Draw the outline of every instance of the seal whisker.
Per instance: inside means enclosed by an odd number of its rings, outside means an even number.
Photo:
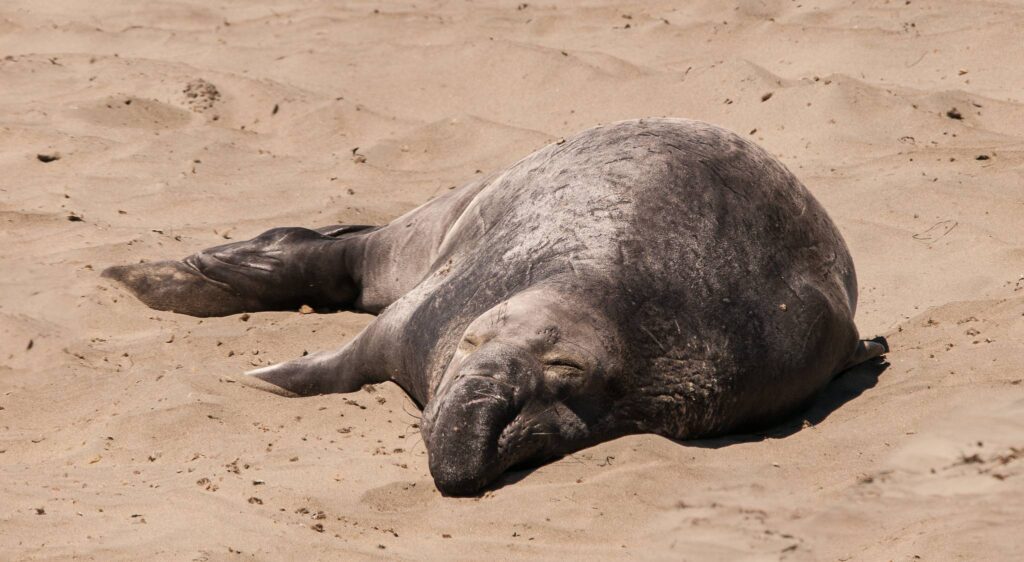
[[[413,418],[414,420],[419,421],[422,419],[422,411],[418,414],[413,412],[409,412],[406,407],[406,403],[404,401],[402,404],[402,411],[406,414]]]
[[[507,399],[501,395],[485,392],[476,388],[474,391],[475,395],[491,398],[498,401],[507,401]]]
[[[659,346],[663,352],[668,352],[667,348],[662,344],[646,326],[641,325],[640,328],[643,331]]]
[[[411,454],[415,452],[417,447],[423,445],[425,450],[425,443],[420,434],[416,431],[418,438],[409,449],[409,453]]]
[[[523,418],[520,424],[525,427],[528,427],[533,425],[537,422],[540,417],[550,412],[556,408],[555,403],[542,410],[539,412],[532,413],[527,417]]]

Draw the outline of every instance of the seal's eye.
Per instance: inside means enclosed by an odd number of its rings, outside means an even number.
[[[545,375],[563,379],[583,377],[584,372],[583,367],[577,363],[571,360],[562,358],[556,358],[548,361],[545,365]]]

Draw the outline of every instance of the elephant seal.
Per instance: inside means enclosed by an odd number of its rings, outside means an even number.
[[[104,275],[124,282],[148,306],[200,316],[310,306],[378,313],[379,317],[340,351],[319,353],[249,372],[248,383],[287,396],[355,391],[365,384],[393,380],[423,409],[421,429],[434,482],[444,495],[475,494],[510,467],[539,463],[617,436],[650,431],[680,441],[767,426],[800,409],[841,370],[887,352],[884,340],[860,341],[853,319],[857,297],[854,267],[845,243],[824,210],[792,173],[764,150],[733,133],[705,123],[679,119],[641,119],[600,126],[541,149],[513,165],[434,200],[381,227],[276,228],[250,240],[204,250],[183,260],[109,268]]]

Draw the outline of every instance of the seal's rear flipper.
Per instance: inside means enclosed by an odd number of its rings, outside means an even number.
[[[304,305],[320,308],[351,308],[361,289],[355,281],[358,272],[352,270],[359,261],[348,256],[361,254],[362,246],[348,250],[356,242],[349,235],[371,232],[378,227],[359,225],[335,225],[314,230],[297,227],[271,229],[252,239],[234,242],[206,249],[181,260],[113,267],[106,270],[102,275],[122,282],[141,300],[152,308],[206,317],[270,310],[294,310]]]
[[[338,238],[348,234],[359,233],[365,233],[370,230],[378,230],[382,227],[374,225],[330,225],[332,226],[321,227],[312,229],[324,236],[334,238]]]
[[[879,336],[869,340],[860,340],[852,356],[841,370],[845,370],[865,362],[871,359],[882,356],[890,351],[888,343],[884,336]]]
[[[228,315],[257,309],[256,303],[240,295],[227,285],[207,278],[195,269],[179,261],[163,261],[111,267],[102,272],[102,277],[113,279],[124,285],[140,300],[151,308],[176,312],[202,317]]]

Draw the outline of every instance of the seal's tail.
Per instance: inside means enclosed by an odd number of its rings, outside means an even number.
[[[854,352],[851,357],[842,369],[845,370],[865,362],[871,359],[882,356],[890,351],[888,343],[884,336],[878,336],[872,339],[859,341]]]

